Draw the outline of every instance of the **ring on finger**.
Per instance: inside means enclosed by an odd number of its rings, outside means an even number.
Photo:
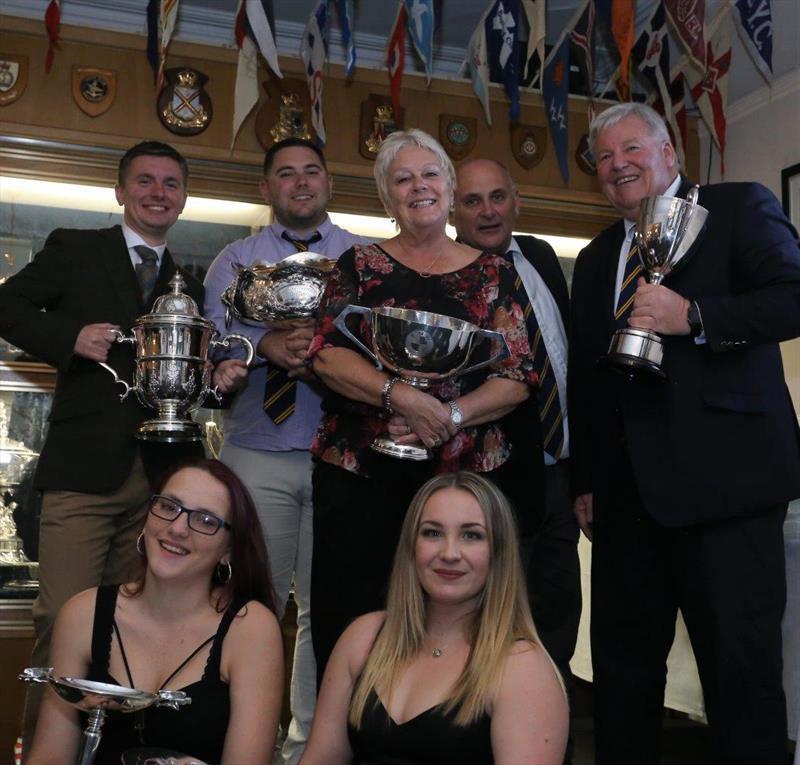
[[[406,433],[407,435],[411,434],[412,430],[411,426],[410,425],[406,425]]]

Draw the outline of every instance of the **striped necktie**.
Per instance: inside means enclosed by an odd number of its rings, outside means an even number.
[[[266,413],[277,426],[295,412],[297,385],[295,380],[289,378],[286,370],[276,366],[269,366],[265,386],[263,408]],[[322,236],[319,232],[315,232],[307,239],[296,239],[284,230],[281,237],[296,247],[298,251],[309,251],[309,246],[321,240]]]
[[[635,232],[628,251],[623,278],[614,316],[616,329],[628,327],[628,318],[631,312],[638,278],[643,272],[641,260],[638,256],[638,249],[635,242]]]
[[[135,271],[140,288],[143,302],[146,305],[152,295],[156,283],[159,270],[157,252],[151,248],[144,245],[136,245],[133,248],[141,259],[141,262],[135,266]]]
[[[533,361],[533,369],[538,375],[540,386],[537,397],[544,451],[554,459],[559,459],[564,445],[563,420],[563,413],[560,402],[556,378],[552,368],[540,327],[526,290],[518,274],[515,281],[515,299],[522,308],[527,328]],[[513,255],[511,250],[506,257],[513,262]]]

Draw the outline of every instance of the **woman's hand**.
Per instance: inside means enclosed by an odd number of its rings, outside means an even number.
[[[405,384],[399,383],[393,387],[391,394],[392,409],[397,413],[389,420],[389,433],[395,442],[401,445],[421,443],[430,448],[440,446],[454,436],[458,429],[452,421],[449,405],[440,401],[431,395]]]

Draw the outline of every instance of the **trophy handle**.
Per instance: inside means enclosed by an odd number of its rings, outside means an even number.
[[[488,339],[490,342],[495,341],[501,344],[501,349],[496,353],[486,360],[460,370],[456,373],[460,376],[477,370],[509,357],[510,351],[505,337],[501,332],[483,329],[477,330],[482,339]]]
[[[22,673],[18,675],[18,680],[28,683],[40,683],[44,684],[49,683],[53,676],[54,667],[35,667],[33,668],[26,668]]]
[[[187,696],[185,692],[179,691],[162,690],[157,692],[157,699],[154,704],[156,707],[166,707],[177,711],[181,706],[191,704],[191,698]]]
[[[215,340],[213,339],[209,342],[212,348],[220,347],[227,349],[230,347],[231,341],[235,340],[245,347],[246,353],[246,364],[249,368],[254,358],[254,350],[253,345],[249,338],[239,334],[232,333],[227,335],[220,340]]]
[[[358,314],[362,316],[371,315],[373,311],[368,307],[351,304],[344,308],[334,321],[334,326],[343,334],[366,353],[369,357],[373,359],[379,371],[383,369],[383,365],[375,353],[371,350],[348,329],[346,323],[346,318],[352,314]]]
[[[124,401],[131,392],[136,389],[130,385],[119,377],[117,373],[111,366],[104,362],[96,362],[102,367],[108,371],[114,378],[114,382],[118,383],[124,387],[124,391],[119,394],[120,401]]]

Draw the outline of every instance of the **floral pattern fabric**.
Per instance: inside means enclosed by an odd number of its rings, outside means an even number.
[[[350,304],[372,307],[385,306],[435,312],[467,321],[481,328],[499,331],[504,335],[510,351],[509,358],[463,376],[434,383],[427,392],[442,401],[449,401],[476,389],[491,377],[501,377],[536,385],[538,379],[533,367],[523,310],[514,298],[516,272],[511,261],[503,256],[484,253],[458,271],[424,277],[396,260],[377,244],[356,245],[341,256],[329,279],[320,307],[317,328],[309,350],[309,359],[323,348],[342,347],[361,353],[333,324],[337,316]],[[376,436],[385,435],[387,426],[385,416],[380,408],[346,398],[327,389],[323,401],[323,416],[312,444],[312,454],[317,458],[363,476],[369,475],[369,462],[375,456],[369,447]],[[501,420],[462,429],[433,454],[438,474],[463,469],[484,472],[494,470],[508,460],[512,448]],[[371,347],[369,321],[358,322],[353,318],[348,326],[367,347]]]

